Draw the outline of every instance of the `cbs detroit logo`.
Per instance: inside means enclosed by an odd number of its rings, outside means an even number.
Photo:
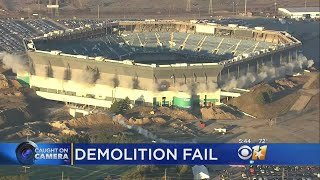
[[[267,145],[260,146],[258,145],[251,147],[247,145],[242,145],[238,150],[238,155],[240,159],[245,160],[254,160],[252,161],[259,160],[265,160],[266,156],[267,149]]]

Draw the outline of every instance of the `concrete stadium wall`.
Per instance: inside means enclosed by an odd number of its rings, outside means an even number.
[[[227,64],[222,70],[217,79],[220,86],[221,86],[230,79],[233,78],[241,78],[239,77],[249,74],[247,73],[258,74],[260,71],[262,66],[266,65],[268,66],[279,67],[291,62],[297,60],[298,56],[298,51],[301,45],[297,44],[296,46],[287,47],[283,49],[279,49],[272,52],[270,52],[247,58],[231,64]]]
[[[201,64],[184,66],[178,66],[172,65],[153,67],[149,66],[129,65],[120,63],[102,62],[91,60],[79,59],[70,57],[32,52],[28,52],[31,64],[33,75],[55,78],[63,80],[74,80],[80,82],[86,82],[86,78],[90,78],[87,70],[88,68],[97,72],[99,76],[95,78],[90,77],[95,80],[91,83],[95,83],[114,87],[117,86],[128,88],[132,88],[144,90],[154,90],[155,86],[164,82],[168,84],[172,87],[179,84],[206,83],[213,87],[217,82],[217,77],[224,66],[218,64],[212,65]],[[119,84],[115,86],[115,79]],[[171,78],[175,76],[175,79]],[[87,83],[90,83],[89,79]]]
[[[99,73],[99,77],[95,79],[93,83],[114,87],[119,86],[119,87],[144,90],[152,91],[156,91],[160,88],[162,90],[183,90],[178,86],[188,86],[183,88],[184,91],[191,93],[194,91],[190,89],[192,85],[207,85],[213,87],[220,86],[231,78],[238,78],[249,73],[259,73],[260,68],[264,65],[271,65],[277,67],[296,59],[297,57],[297,52],[301,45],[302,44],[296,44],[298,45],[286,47],[274,51],[268,52],[231,63],[223,65],[219,64],[192,64],[162,65],[153,67],[149,66],[129,65],[120,63],[102,62],[91,60],[80,59],[69,57],[32,52],[28,52],[34,72],[34,74],[38,76],[55,78],[63,80],[73,80],[79,82],[85,82],[85,74],[88,67],[95,69]],[[68,73],[71,77],[67,78]]]
[[[188,93],[183,92],[165,91],[156,91],[140,90],[128,88],[124,88],[118,87],[114,88],[110,86],[98,84],[87,84],[79,83],[72,81],[68,81],[45,77],[35,76],[30,76],[30,87],[36,91],[36,94],[43,98],[58,101],[69,103],[73,103],[83,105],[87,105],[97,107],[103,107],[107,108],[111,106],[112,102],[116,99],[123,99],[127,97],[130,99],[132,104],[143,104],[151,106],[157,104],[162,105],[162,98],[166,97],[166,101],[171,102],[166,105],[172,105],[173,97],[185,98],[189,98],[193,97]],[[210,99],[214,99],[217,106],[220,102],[220,91],[218,88],[217,90],[208,92],[194,94],[199,99],[198,103],[203,103],[205,98]]]
[[[30,78],[30,87],[34,89],[38,95],[44,98],[58,101],[79,104],[101,107],[110,107],[114,99],[123,99],[127,97],[132,100],[132,104],[144,102],[148,105],[152,105],[157,102],[162,105],[160,100],[164,97],[171,103],[174,97],[187,97],[196,96],[195,102],[203,104],[208,97],[215,104],[220,104],[220,90],[216,89],[217,77],[223,66],[216,64],[199,64],[184,66],[177,65],[152,67],[150,66],[130,65],[126,64],[96,61],[88,59],[81,59],[56,55],[47,54],[36,52],[28,52],[30,60],[30,66],[33,72]],[[99,77],[91,81],[85,78],[93,78],[86,73],[88,66],[99,73]],[[163,81],[168,82],[168,86],[161,91],[156,91]],[[203,87],[201,91],[191,89],[193,84]],[[117,87],[114,85],[115,77],[119,83]],[[207,83],[210,88],[203,88]],[[133,87],[136,82],[139,87]],[[176,77],[173,83],[172,76]],[[178,87],[184,85],[183,89]]]
[[[154,95],[152,91],[147,91],[125,88],[118,87],[114,88],[110,86],[98,84],[89,84],[79,83],[72,81],[68,81],[45,77],[35,76],[30,76],[30,87],[34,88],[39,96],[49,99],[65,102],[83,104],[102,107],[110,107],[112,100],[117,99],[123,99],[127,97],[134,102],[137,101],[141,101],[152,104]]]

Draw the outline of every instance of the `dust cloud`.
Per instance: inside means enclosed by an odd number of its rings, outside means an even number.
[[[174,87],[169,87],[168,90],[176,92],[183,92],[191,95],[195,95],[199,93],[209,92],[213,92],[217,90],[217,86],[216,83],[213,82],[209,83],[191,82],[186,84],[184,83],[175,85]]]
[[[260,68],[258,74],[250,73],[247,74],[242,76],[237,79],[236,77],[233,77],[227,82],[223,85],[222,89],[227,90],[229,90],[235,88],[245,88],[257,83],[264,81],[269,81],[272,79],[285,77],[286,75],[301,71],[304,68],[309,68],[314,64],[314,60],[307,60],[306,56],[300,55],[299,55],[297,59],[297,60],[291,62],[283,65],[279,67],[269,66],[271,65],[265,65]]]
[[[4,53],[2,59],[3,65],[4,63],[4,68],[11,69],[15,73],[25,74],[29,72],[28,62],[29,61],[21,56],[13,54]],[[1,60],[1,56],[0,58]]]

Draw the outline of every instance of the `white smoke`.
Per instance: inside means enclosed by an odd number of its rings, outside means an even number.
[[[2,61],[4,65],[4,68],[11,69],[15,73],[25,74],[29,72],[28,69],[28,61],[21,56],[16,55],[12,54],[4,53],[3,58],[2,56]]]
[[[312,67],[314,65],[314,61],[312,60],[308,60],[308,68]]]
[[[217,90],[217,87],[218,89],[217,83],[199,83],[197,87],[197,92],[201,93],[208,92],[213,92]]]
[[[194,95],[198,93],[211,92],[212,92],[216,91],[217,87],[217,84],[212,82],[210,83],[191,82],[190,82],[186,83],[188,84],[182,83],[183,84],[176,83],[176,85],[175,86],[171,86],[167,89],[170,91],[177,92],[183,92],[192,95]]]
[[[238,78],[233,77],[227,82],[223,85],[222,89],[229,90],[235,88],[241,88],[248,87],[256,83],[258,83],[264,81],[268,81],[275,78],[281,78],[286,76],[284,75],[292,75],[293,73],[301,71],[304,68],[309,68],[314,64],[314,60],[309,60],[304,56],[300,54],[297,60],[291,62],[283,65],[279,67],[269,66],[271,65],[264,65],[259,69],[259,73],[257,74],[249,73],[246,75],[241,76],[237,79]]]

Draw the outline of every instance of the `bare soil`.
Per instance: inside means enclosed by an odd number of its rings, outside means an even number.
[[[285,114],[292,108],[292,110],[299,111],[303,110],[313,96],[305,93],[307,92],[315,91],[311,93],[318,93],[318,90],[313,90],[308,87],[305,87],[305,84],[310,84],[315,80],[314,77],[316,73],[311,73],[301,76],[293,77],[277,80],[273,83],[269,84],[262,83],[252,88],[250,93],[243,94],[241,97],[230,100],[228,104],[254,116],[260,118],[273,118]],[[269,103],[262,103],[258,101],[259,95],[270,90],[273,92],[272,101]],[[303,88],[303,90],[299,90]]]
[[[187,1],[177,0],[99,0],[80,0],[78,1],[66,1],[60,4],[60,16],[68,17],[85,15],[87,17],[92,16],[96,16],[98,7],[99,6],[101,17],[113,16],[124,17],[151,16],[149,15],[158,16],[166,16],[170,15],[175,16],[180,15],[180,17],[191,16],[195,15],[196,18],[199,13],[208,16],[209,1],[193,0],[191,4],[191,12],[186,13]],[[23,11],[25,16],[28,13],[41,12],[41,14],[47,14],[46,3],[37,4],[35,0],[0,0],[0,7],[9,11],[13,15],[18,15],[13,12],[20,11],[20,16]],[[219,0],[213,2],[213,7],[215,14],[220,14],[224,12],[233,12],[233,2],[235,2],[235,12],[244,12],[244,1],[240,0],[233,1],[233,0]],[[247,10],[253,12],[274,12],[274,0],[255,0],[247,4]],[[304,1],[294,0],[282,0],[277,2],[279,7],[304,7]],[[318,0],[308,0],[308,6],[319,6]]]
[[[223,109],[213,107],[209,107],[211,108],[203,108],[200,110],[202,115],[202,119],[209,120],[233,120],[240,119],[237,117],[233,114],[231,114],[236,112],[229,113],[231,112],[228,112],[221,110]]]

